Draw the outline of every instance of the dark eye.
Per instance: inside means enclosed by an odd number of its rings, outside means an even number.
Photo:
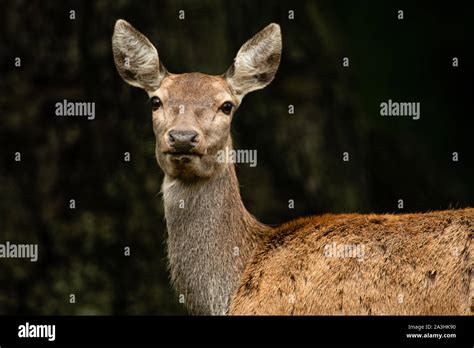
[[[230,102],[225,102],[221,105],[220,109],[222,112],[228,115],[231,113],[233,106],[234,105]]]
[[[157,110],[162,104],[160,98],[159,98],[155,96],[151,98],[151,103],[153,111]]]

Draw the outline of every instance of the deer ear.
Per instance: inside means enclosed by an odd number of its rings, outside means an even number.
[[[157,50],[147,38],[130,24],[124,20],[118,19],[115,25],[112,40],[113,55],[116,67],[119,73],[124,80],[131,85],[145,89],[147,91],[153,91],[159,88],[163,78],[167,73],[159,58]]]
[[[246,94],[252,91],[264,88],[273,80],[280,62],[282,47],[282,41],[280,27],[278,24],[272,23],[266,27],[254,36],[243,45],[238,52],[233,64],[226,73],[225,76],[229,84],[235,93],[242,98]]]

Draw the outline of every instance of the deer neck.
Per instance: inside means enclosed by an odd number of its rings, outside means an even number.
[[[170,271],[172,282],[180,297],[190,311],[197,314],[214,314],[221,315],[227,312],[231,296],[236,289],[241,274],[264,231],[268,228],[256,220],[245,208],[240,195],[234,164],[228,164],[220,174],[204,181],[190,183],[165,176],[162,188],[168,234],[167,245]]]

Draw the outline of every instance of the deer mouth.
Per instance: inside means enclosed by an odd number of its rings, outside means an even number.
[[[169,152],[164,152],[164,154],[173,157],[185,156],[196,157],[201,157],[202,155],[201,153],[193,152],[179,152],[167,151]]]
[[[195,152],[164,152],[165,156],[169,158],[172,162],[182,164],[190,163],[191,162],[195,159],[203,157],[202,156],[202,154]]]

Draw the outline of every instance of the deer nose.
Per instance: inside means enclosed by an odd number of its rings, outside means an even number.
[[[168,142],[171,147],[175,152],[182,153],[191,152],[189,151],[198,145],[199,139],[197,131],[187,130],[172,130],[168,132]]]

